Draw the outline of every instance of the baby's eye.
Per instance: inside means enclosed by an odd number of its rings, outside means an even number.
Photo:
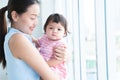
[[[49,29],[53,29],[51,26]]]
[[[61,29],[58,29],[58,31],[61,31]]]

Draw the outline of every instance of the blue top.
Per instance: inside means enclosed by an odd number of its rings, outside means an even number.
[[[29,35],[25,34],[14,28],[10,28],[10,29],[7,34],[5,38],[4,46],[5,56],[6,61],[7,65],[6,68],[8,75],[8,80],[40,80],[40,76],[28,65],[23,61],[19,59],[14,57],[11,52],[8,45],[9,40],[11,37],[13,35],[17,33],[21,33],[28,38],[31,42],[32,44],[32,39]]]

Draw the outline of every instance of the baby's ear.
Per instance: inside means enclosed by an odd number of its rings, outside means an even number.
[[[64,37],[68,36],[67,35],[66,31],[64,34]]]

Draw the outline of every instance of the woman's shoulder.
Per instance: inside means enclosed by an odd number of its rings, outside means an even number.
[[[16,33],[12,35],[10,39],[11,40],[13,40],[13,42],[16,41],[20,41],[21,42],[22,40],[23,42],[26,37],[22,34],[20,33]]]
[[[25,34],[17,33],[13,35],[12,35],[9,41],[9,43],[14,44],[17,46],[18,45],[26,44],[27,43],[31,43],[29,39],[25,36],[23,35]]]
[[[14,42],[17,41],[21,41],[19,42],[24,41],[24,39],[28,39],[31,40],[31,39],[30,35],[25,34],[18,30],[14,28],[10,28],[7,35],[5,36],[9,37],[9,40]]]

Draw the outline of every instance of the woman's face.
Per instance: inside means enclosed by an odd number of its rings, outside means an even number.
[[[39,5],[38,4],[34,4],[29,7],[28,8],[26,12],[20,15],[19,16],[16,12],[16,17],[17,18],[13,19],[13,23],[12,27],[16,28],[21,31],[28,34],[32,34],[32,33],[38,22],[38,17],[40,10],[39,9]]]

